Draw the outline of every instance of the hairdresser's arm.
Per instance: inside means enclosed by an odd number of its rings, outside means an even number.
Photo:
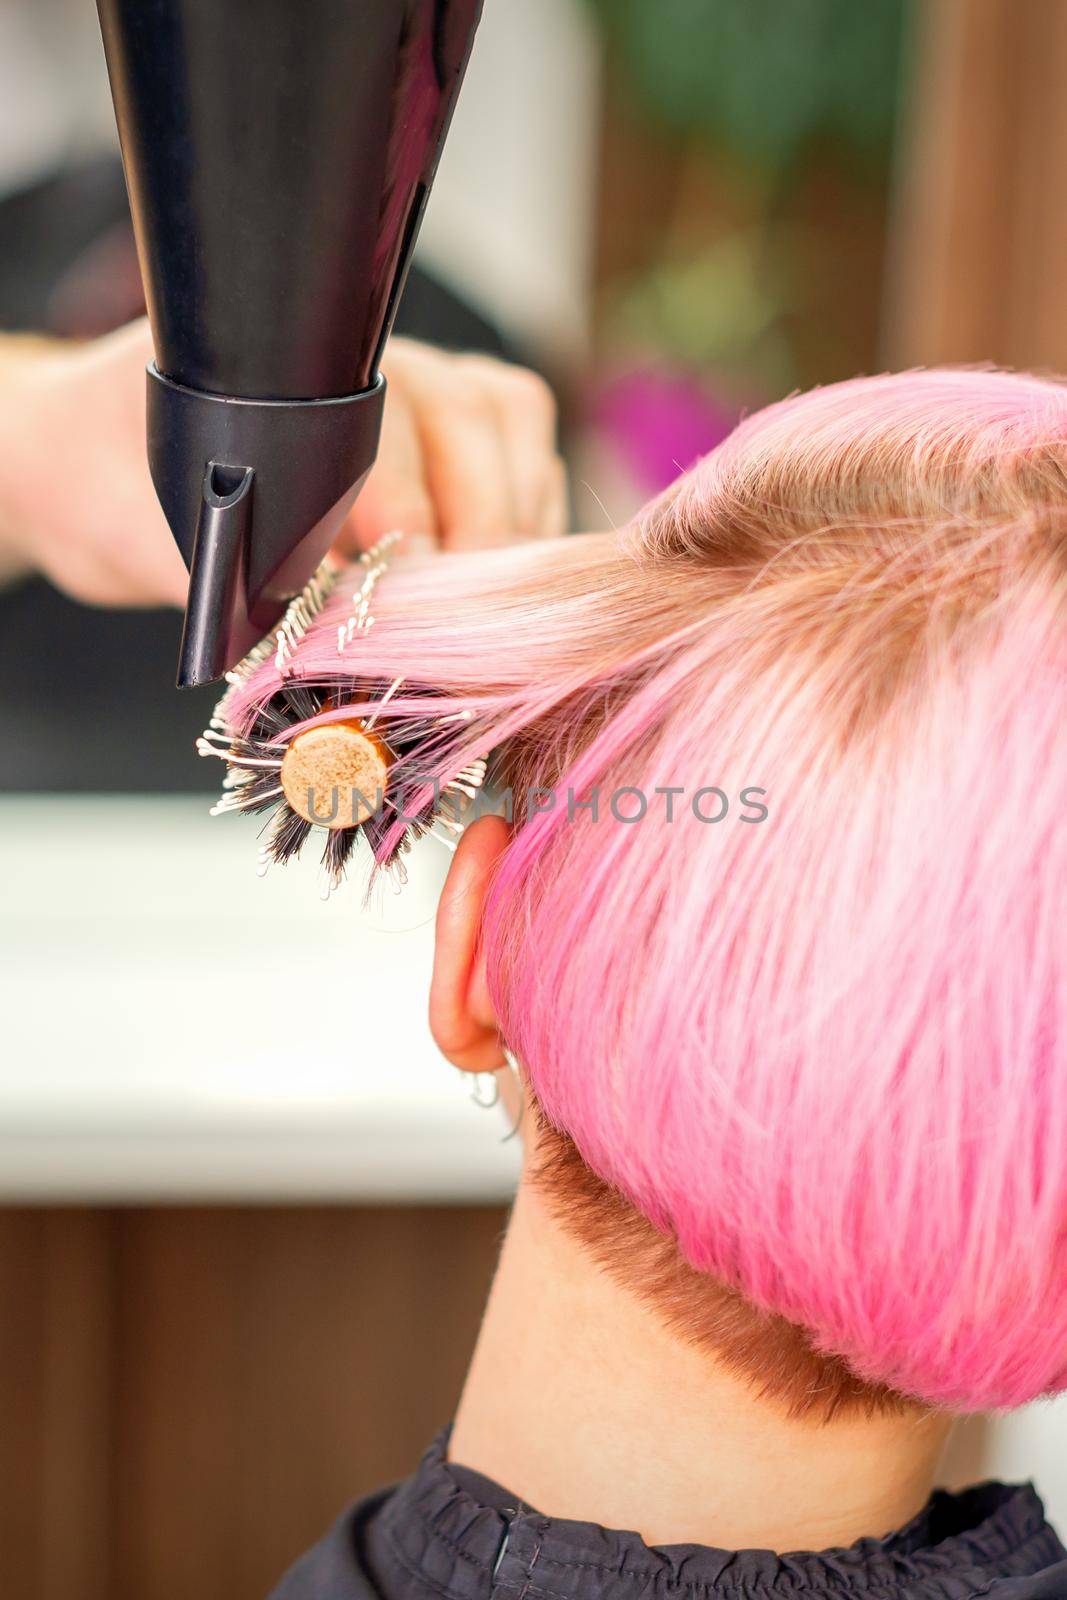
[[[112,605],[183,604],[186,571],[155,498],[144,448],[145,365],[152,355],[147,325],[143,321],[89,344],[73,344],[0,335],[0,580],[37,570],[80,601]],[[345,550],[359,549],[393,528],[427,536],[447,547],[484,545],[563,531],[564,474],[555,449],[555,416],[548,390],[534,375],[483,358],[448,355],[395,339],[383,364],[389,383],[380,454],[342,539]]]

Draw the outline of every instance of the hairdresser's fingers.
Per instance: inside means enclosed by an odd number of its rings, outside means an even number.
[[[518,536],[512,476],[497,404],[485,378],[485,369],[501,365],[488,359],[447,353],[412,341],[393,340],[383,363],[390,384],[400,384],[409,398],[422,449],[424,471],[437,516],[439,542],[446,548],[472,548],[506,543]]]
[[[567,517],[563,470],[555,450],[556,410],[549,388],[531,372],[486,357],[450,354],[399,338],[390,342],[383,365],[388,384],[380,454],[337,549],[342,555],[366,547],[391,529],[429,536],[447,549],[484,547],[563,531]]]
[[[565,463],[558,455],[549,465],[542,488],[541,497],[535,519],[533,537],[551,538],[562,537],[570,525],[570,508],[569,489]]]
[[[538,375],[527,369],[478,356],[465,358],[463,368],[470,378],[480,383],[495,409],[502,440],[514,516],[512,534],[521,538],[555,536],[564,531],[566,523],[565,475],[556,446],[558,421],[556,403],[549,385]]]
[[[425,471],[424,453],[414,402],[401,370],[391,375],[387,391],[378,456],[362,490],[336,549],[343,555],[367,548],[390,531],[399,530],[406,534],[436,540],[439,532],[437,514]]]
[[[517,536],[516,510],[506,448],[497,410],[483,384],[449,375],[443,382],[435,375],[433,396],[427,393],[418,417],[428,481],[438,516],[440,542],[445,549],[482,548],[507,544]]]

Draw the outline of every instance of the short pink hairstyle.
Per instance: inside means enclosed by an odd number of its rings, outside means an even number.
[[[462,711],[427,753],[443,777],[492,747],[518,790],[555,786],[553,809],[517,810],[514,834],[494,882],[483,938],[501,1026],[549,1123],[571,1138],[588,1168],[672,1242],[689,1266],[805,1331],[816,1353],[841,1359],[862,1382],[961,1410],[1010,1406],[1067,1385],[1067,389],[1054,382],[990,371],[932,371],[854,381],[790,399],[753,417],[620,534],[400,564],[383,581],[338,717],[361,708],[402,675],[391,718]],[[310,680],[338,681],[335,635],[344,589],[297,658]],[[239,692],[246,719],[280,682],[269,662]],[[698,820],[690,797],[714,787],[729,803],[720,822]],[[765,821],[738,798],[761,789]],[[666,789],[682,789],[667,820]]]

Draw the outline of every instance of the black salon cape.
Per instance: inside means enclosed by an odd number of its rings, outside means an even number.
[[[883,1540],[863,1539],[846,1549],[778,1556],[766,1551],[729,1552],[695,1545],[648,1547],[636,1534],[542,1516],[481,1475],[445,1461],[447,1433],[437,1439],[415,1474],[401,1485],[361,1500],[285,1577],[270,1600],[491,1600],[731,1600],[814,1599],[825,1596],[856,1600],[1067,1600],[1067,1552],[1048,1523],[1033,1487],[988,1483],[959,1494],[935,1493],[925,1509],[903,1529]]]

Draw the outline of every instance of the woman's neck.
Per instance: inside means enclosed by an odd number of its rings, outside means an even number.
[[[927,1500],[950,1423],[946,1417],[915,1411],[825,1423],[790,1419],[705,1353],[680,1341],[635,1297],[595,1266],[524,1183],[519,1193],[453,1431],[450,1459],[486,1474],[546,1515],[638,1531],[648,1544],[697,1543],[728,1549],[756,1547],[780,1551],[844,1546],[863,1536],[881,1537],[909,1520]]]

